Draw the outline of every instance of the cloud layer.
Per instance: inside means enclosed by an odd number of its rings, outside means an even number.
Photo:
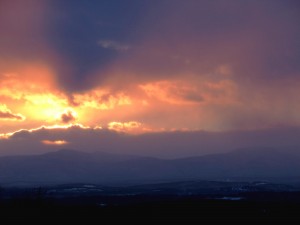
[[[14,120],[21,121],[25,120],[25,117],[20,114],[15,114],[11,112],[12,111],[8,109],[6,105],[0,105],[0,120]]]
[[[44,127],[32,130],[21,130],[4,138],[0,138],[0,155],[31,154],[38,154],[61,149],[72,149],[89,152],[98,151],[122,154],[129,154],[169,158],[176,158],[226,152],[240,148],[263,147],[272,147],[283,148],[287,146],[300,146],[300,141],[299,139],[300,131],[299,127],[280,127],[276,128],[251,131],[237,131],[225,132],[189,131],[158,132],[135,135],[129,135],[123,127],[130,126],[137,126],[137,124],[129,123],[131,124],[114,124],[113,129],[91,128],[78,125],[74,125],[63,127]],[[115,128],[121,127],[123,132],[115,131]]]

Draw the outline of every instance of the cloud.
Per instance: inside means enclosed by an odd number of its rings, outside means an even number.
[[[6,105],[2,104],[0,104],[0,119],[5,120],[12,120],[21,121],[25,120],[25,117],[23,115],[19,114],[15,114],[11,112],[12,111],[8,109]]]
[[[190,77],[188,79],[166,80],[154,82],[151,82],[139,85],[139,87],[145,92],[148,97],[156,99],[170,104],[181,105],[196,105],[202,103],[219,103],[226,104],[228,101],[233,100],[236,89],[236,84],[230,80],[225,79],[218,81],[211,81],[204,79],[200,80]]]
[[[136,121],[130,121],[128,122],[110,122],[108,125],[108,129],[113,130],[120,132],[124,132],[128,133],[129,132],[131,133],[144,131],[146,130],[141,129],[142,124]]]
[[[11,134],[4,139],[0,139],[0,155],[27,154],[38,154],[51,151],[55,151],[67,146],[68,149],[76,149],[81,151],[90,152],[98,151],[123,154],[129,154],[160,157],[169,158],[184,157],[209,154],[220,152],[225,152],[240,148],[249,147],[256,147],[260,146],[282,148],[289,146],[300,146],[300,142],[299,138],[300,132],[300,127],[279,127],[268,129],[241,131],[212,132],[202,131],[179,131],[151,132],[131,135],[123,132],[116,132],[115,130],[85,127],[78,125],[67,125],[69,126],[41,127],[36,129],[19,131]]]
[[[105,88],[97,88],[78,94],[76,94],[72,95],[72,100],[73,104],[83,106],[88,108],[92,108],[102,110],[106,110],[113,109],[119,106],[127,105],[131,105],[131,98],[123,92],[113,92]]]
[[[68,142],[63,140],[43,140],[40,142],[46,145],[64,145],[68,144]]]
[[[100,40],[96,43],[101,47],[106,49],[110,49],[118,51],[126,51],[130,49],[131,47],[131,46],[123,44],[119,42],[111,40]]]
[[[72,109],[68,109],[64,111],[60,116],[60,122],[67,124],[71,122],[72,122],[76,121],[77,117],[77,113],[73,110]]]
[[[142,85],[140,85],[140,88],[150,97],[154,97],[162,101],[172,104],[196,104],[201,102],[204,100],[202,96],[199,92],[196,87],[190,84],[186,84],[186,82],[174,81],[160,81],[158,82],[149,83]]]

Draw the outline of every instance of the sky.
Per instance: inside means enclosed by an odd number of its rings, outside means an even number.
[[[158,0],[63,0],[0,0],[0,155],[44,152],[59,148],[102,149],[112,151],[123,148],[130,152],[170,157],[209,153],[239,147],[254,145],[299,145],[300,108],[300,3],[296,0]],[[148,145],[156,146],[153,150]]]

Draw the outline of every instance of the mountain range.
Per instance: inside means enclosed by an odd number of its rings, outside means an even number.
[[[8,156],[0,157],[0,185],[41,184],[91,183],[100,184],[119,184],[170,181],[199,179],[206,180],[219,180],[242,179],[246,180],[281,179],[287,180],[300,177],[300,147],[287,147],[285,148],[254,148],[234,150],[228,153],[216,154],[194,157],[174,159],[165,159],[128,155],[120,155],[101,152],[87,153],[74,150],[61,150],[40,155],[12,156]]]

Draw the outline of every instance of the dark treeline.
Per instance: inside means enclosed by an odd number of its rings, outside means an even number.
[[[192,222],[211,221],[217,221],[258,222],[280,221],[284,222],[300,220],[300,193],[248,193],[248,200],[232,201],[221,199],[209,199],[202,196],[159,196],[155,195],[131,196],[89,196],[65,198],[43,198],[38,191],[34,197],[18,197],[10,199],[1,199],[0,204],[1,217],[2,221],[20,221],[44,222],[81,222],[86,224],[87,222],[100,223],[105,222],[105,224],[124,222],[128,223],[151,224],[162,222],[179,222],[183,224],[191,224]]]

